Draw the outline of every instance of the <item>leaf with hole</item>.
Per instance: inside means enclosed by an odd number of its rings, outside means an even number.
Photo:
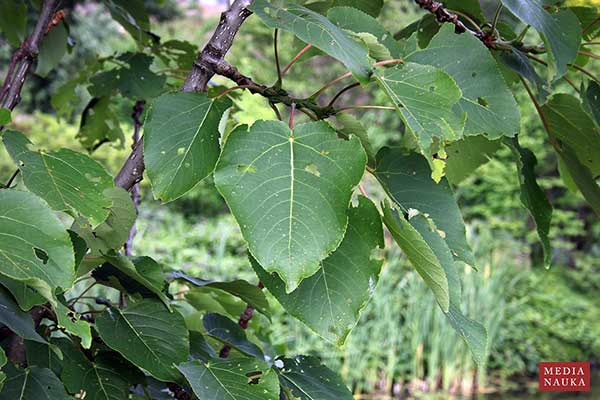
[[[113,181],[111,177],[101,164],[84,154],[67,149],[62,149],[56,152],[34,151],[29,148],[32,144],[23,134],[15,131],[8,131],[3,136],[3,141],[9,153],[22,172],[24,182],[29,190],[46,200],[53,209],[70,213],[74,216],[80,215],[88,219],[93,227],[97,226],[107,218],[112,203],[111,199],[106,196],[104,191],[114,187]]]
[[[338,345],[343,345],[350,332],[358,322],[361,312],[373,295],[383,261],[375,258],[372,252],[384,247],[381,221],[379,213],[373,203],[365,197],[360,196],[358,206],[349,208],[349,221],[344,239],[338,248],[327,258],[321,262],[317,273],[303,281],[297,289],[286,295],[284,282],[274,274],[268,274],[252,259],[252,265],[262,282],[288,312],[306,324],[324,338]]]
[[[164,202],[172,201],[183,195],[212,172],[219,156],[219,125],[222,115],[231,104],[228,99],[210,99],[203,93],[188,93],[179,92],[163,94],[153,102],[144,125],[144,162],[152,185],[154,196]]]
[[[130,305],[122,309],[111,307],[104,311],[96,320],[96,329],[106,345],[121,354],[128,360],[154,377],[159,380],[169,382],[179,380],[179,374],[174,366],[188,360],[189,350],[189,334],[182,316],[177,311],[171,312],[158,301],[145,299]]]
[[[45,202],[31,193],[12,190],[0,190],[0,258],[0,273],[14,280],[28,284],[35,289],[42,289],[44,297],[52,297],[56,288],[67,289],[71,287],[74,279],[74,259],[73,248],[68,234],[62,224]]]
[[[294,290],[302,280],[314,274],[319,268],[319,262],[336,249],[343,238],[347,223],[347,209],[354,186],[358,184],[364,172],[366,156],[358,139],[344,140],[338,139],[334,130],[326,122],[313,122],[299,125],[292,130],[284,122],[270,121],[258,121],[250,128],[241,125],[229,135],[215,172],[215,184],[225,199],[240,226],[243,235],[253,256],[268,273],[276,272],[285,283],[287,292]]]
[[[276,373],[268,367],[266,363],[250,358],[233,358],[228,360],[214,359],[207,362],[196,360],[184,363],[178,366],[179,371],[184,375],[194,392],[200,399],[223,400],[279,400],[280,391]]]

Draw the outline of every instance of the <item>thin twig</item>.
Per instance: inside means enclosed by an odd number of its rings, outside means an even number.
[[[277,80],[276,85],[277,87],[281,87],[282,81],[282,73],[280,65],[278,47],[278,34],[279,30],[275,28],[274,33],[274,54],[277,72]]]
[[[293,130],[294,126],[294,121],[296,105],[295,103],[292,103],[290,111],[289,122],[289,128]]]
[[[466,14],[456,10],[450,9],[448,9],[446,10],[450,12],[456,14],[462,17],[466,20],[479,32],[483,31],[482,30],[482,28],[470,17]]]
[[[495,32],[497,28],[497,26],[501,13],[503,9],[503,4],[501,3],[499,3],[494,15],[492,24],[491,28],[492,32]]]
[[[589,52],[581,50],[578,50],[578,54],[590,57],[596,59],[600,59],[600,55],[599,55]]]
[[[20,172],[20,169],[17,169],[11,176],[7,182],[5,186],[6,188],[10,188],[12,184]]]
[[[329,107],[332,107],[339,97],[345,93],[346,92],[356,87],[360,86],[360,82],[355,82],[342,88],[331,100],[328,104]]]
[[[285,76],[290,69],[299,58],[307,51],[312,47],[312,45],[308,44],[296,54],[292,60],[286,65],[282,71],[282,76]]]
[[[336,110],[336,113],[344,112],[349,110],[362,109],[372,109],[391,110],[395,110],[396,108],[391,106],[387,106],[367,105],[354,105],[356,106],[351,106],[343,107],[339,109]]]
[[[600,21],[600,16],[598,16],[585,27],[583,28],[582,33],[583,34],[587,33],[587,31],[591,29],[594,25]]]

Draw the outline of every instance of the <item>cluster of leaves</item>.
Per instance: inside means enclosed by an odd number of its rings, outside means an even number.
[[[583,85],[581,100],[568,94],[549,95],[553,84],[575,66],[586,71],[576,58],[584,34],[591,40],[597,29],[583,27],[594,9],[546,7],[544,2],[502,0],[503,9],[537,30],[544,45],[527,47],[513,25],[497,18],[480,35],[456,34],[451,24],[439,25],[428,16],[393,36],[376,20],[384,1],[336,1],[304,2],[255,0],[251,9],[267,26],[285,31],[344,64],[357,82],[365,87],[375,80],[407,128],[400,147],[374,150],[359,120],[332,106],[320,108],[315,97],[298,100],[299,108],[317,121],[294,124],[294,100],[289,124],[278,120],[263,120],[229,130],[227,120],[232,96],[169,91],[182,80],[154,71],[153,65],[190,68],[195,47],[180,41],[161,42],[151,31],[141,1],[106,0],[111,15],[136,39],[140,51],[97,60],[57,92],[53,102],[59,112],[68,113],[74,87],[85,86],[93,98],[83,114],[79,139],[90,152],[107,142],[123,141],[112,105],[114,96],[151,102],[144,123],[144,162],[155,197],[165,202],[176,200],[210,175],[240,226],[260,286],[243,281],[215,282],[189,277],[146,256],[126,257],[121,250],[135,221],[136,210],[128,192],[114,185],[112,176],[89,155],[65,149],[50,153],[36,148],[22,133],[8,130],[1,140],[18,168],[27,192],[8,187],[0,191],[0,324],[25,341],[26,361],[16,367],[0,352],[3,386],[0,399],[81,398],[115,399],[160,397],[184,391],[201,399],[352,399],[351,393],[337,375],[311,356],[280,356],[244,331],[254,310],[270,318],[263,285],[285,309],[325,339],[342,346],[376,288],[383,261],[376,255],[384,247],[383,225],[432,291],[441,310],[469,347],[476,362],[484,361],[487,343],[485,328],[462,312],[459,262],[476,267],[452,189],[504,144],[514,150],[522,191],[521,200],[533,216],[550,265],[551,206],[535,180],[535,154],[519,145],[519,109],[505,77],[521,76],[535,85],[537,93],[525,84],[541,115],[551,143],[561,159],[564,181],[580,190],[595,210],[600,212],[598,148],[600,144],[598,82]],[[120,302],[96,296],[94,305],[86,304],[84,293],[74,293],[74,283],[85,280],[120,291]],[[387,198],[377,206],[366,193],[354,195],[366,172],[376,178]],[[476,24],[487,22],[478,2],[452,2]],[[530,53],[547,53],[548,77],[542,78],[530,62]],[[276,89],[259,91],[273,103],[291,103],[278,78]],[[237,324],[228,315],[235,301],[248,303]],[[10,113],[2,112],[0,126],[9,121]],[[2,343],[12,354],[18,345]],[[334,116],[337,125],[322,120]]]

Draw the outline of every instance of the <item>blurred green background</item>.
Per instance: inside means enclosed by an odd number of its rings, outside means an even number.
[[[546,271],[541,265],[541,252],[531,219],[520,203],[516,167],[509,149],[502,149],[456,190],[468,227],[468,238],[476,253],[479,271],[465,267],[463,276],[464,306],[466,313],[486,325],[491,341],[487,363],[476,369],[468,352],[438,308],[429,290],[396,247],[388,239],[384,269],[374,297],[343,349],[328,344],[290,316],[271,298],[275,314],[272,324],[258,315],[253,322],[258,337],[269,338],[276,352],[317,354],[325,363],[339,372],[360,399],[375,395],[431,392],[454,393],[467,392],[474,387],[482,391],[515,389],[532,382],[539,361],[600,361],[600,223],[579,195],[566,190],[558,175],[556,158],[550,150],[537,115],[524,93],[516,94],[522,113],[521,144],[532,149],[538,158],[538,180],[555,207],[551,233],[554,247],[553,267]],[[207,179],[178,201],[163,206],[154,200],[145,180],[141,186],[143,198],[134,246],[135,254],[148,255],[172,267],[206,279],[243,279],[257,281],[249,265],[240,232],[211,181]],[[51,104],[51,95],[92,58],[136,49],[134,42],[110,17],[102,6],[92,2],[76,2],[68,17],[71,37],[77,45],[47,77],[30,76],[10,127],[24,131],[37,146],[49,149],[64,147],[82,150],[76,138],[80,114],[90,97],[83,89],[78,92],[81,101],[76,105],[73,118],[58,118]],[[201,47],[216,24],[224,2],[207,2],[146,0],[152,14],[153,30],[165,40],[177,37]],[[271,85],[276,79],[271,33],[256,17],[248,19],[227,59],[256,81]],[[320,56],[294,65],[284,84],[297,96],[307,96],[344,71],[340,65]],[[393,110],[357,112],[376,147],[402,140],[402,127]],[[262,98],[237,91],[233,97],[235,106],[231,114],[233,123],[250,123],[261,118],[274,118],[273,112]],[[386,1],[381,20],[392,33],[422,16],[410,0]],[[127,142],[119,149],[106,144],[92,154],[114,173],[119,169],[131,143]],[[343,96],[339,104],[386,104],[382,95],[368,90],[355,90]],[[280,38],[280,58],[285,65],[303,45],[284,32]],[[133,130],[130,118],[132,103],[124,98],[117,106],[122,129],[128,137]],[[0,181],[5,182],[15,169],[4,149],[0,149]],[[0,36],[0,65],[6,68],[12,49]],[[376,184],[367,180],[366,191],[377,192]],[[596,64],[587,67],[600,72]]]

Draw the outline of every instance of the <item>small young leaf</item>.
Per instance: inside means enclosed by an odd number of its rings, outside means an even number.
[[[46,200],[51,207],[58,211],[69,212],[75,216],[80,215],[88,219],[94,228],[105,220],[108,215],[112,202],[103,192],[114,187],[113,180],[101,164],[84,154],[65,149],[56,152],[34,151],[30,150],[31,142],[21,133],[14,131],[8,131],[3,136],[3,141],[10,155],[21,170],[25,184],[29,190]]]
[[[188,360],[189,350],[189,334],[182,316],[177,312],[170,312],[158,301],[145,299],[122,309],[110,307],[96,319],[96,328],[100,336],[106,345],[120,353],[131,362],[159,380],[169,382],[178,380],[179,375],[174,366]]]
[[[334,130],[326,122],[314,122],[300,125],[291,130],[284,122],[270,121],[258,121],[250,128],[241,125],[229,135],[215,172],[215,184],[224,197],[238,222],[252,254],[267,272],[277,272],[285,283],[287,292],[293,291],[303,279],[313,275],[319,268],[319,262],[335,250],[343,238],[347,223],[347,208],[353,187],[359,182],[364,172],[366,157],[359,140],[355,137],[348,141],[338,139]]]
[[[200,399],[223,400],[279,400],[279,386],[275,372],[268,367],[266,363],[253,359],[241,359],[223,360],[216,359],[206,362],[195,360],[178,365],[179,371],[184,375],[196,395]]]
[[[155,197],[165,202],[172,201],[183,195],[212,172],[219,155],[219,123],[224,112],[231,104],[228,99],[210,99],[203,93],[188,93],[179,92],[164,94],[156,99],[153,103],[144,126],[144,159]]]

